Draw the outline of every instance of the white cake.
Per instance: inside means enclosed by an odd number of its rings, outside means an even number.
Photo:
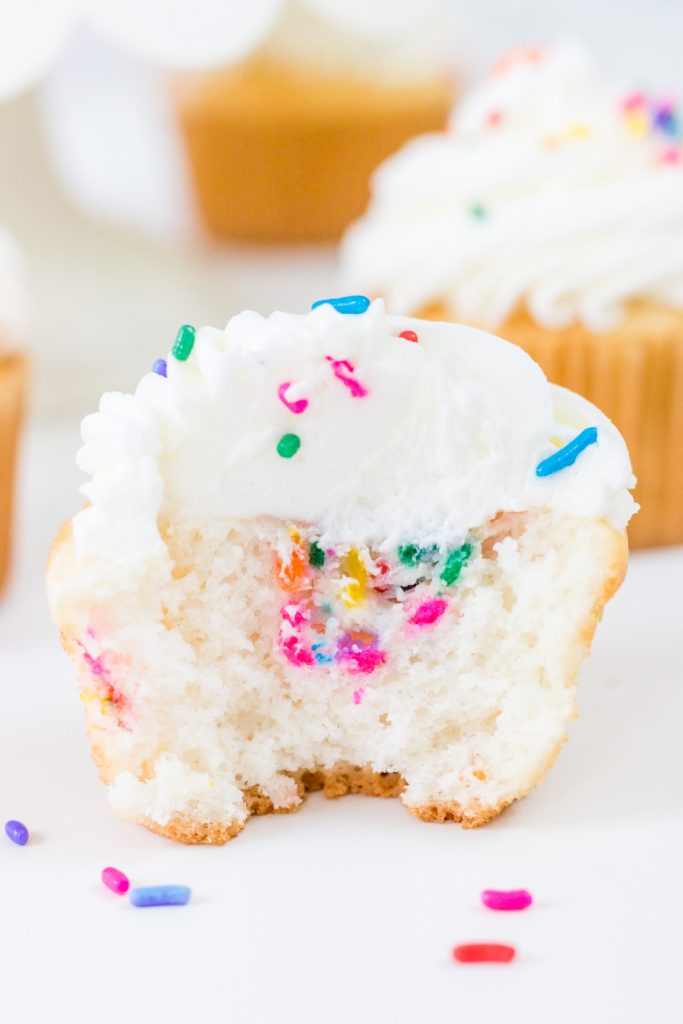
[[[388,316],[383,303],[322,304],[304,316],[240,314],[224,330],[184,331],[166,374],[147,373],[133,395],[106,394],[98,413],[85,419],[79,465],[92,477],[83,489],[89,504],[59,533],[48,571],[51,608],[78,672],[94,754],[115,809],[157,831],[188,842],[223,842],[241,830],[251,813],[294,810],[309,789],[399,796],[418,817],[482,825],[538,782],[559,750],[574,712],[577,672],[603,608],[623,577],[627,556],[624,527],[635,507],[627,489],[634,483],[625,444],[609,421],[585,400],[548,384],[538,367],[518,348],[473,328]]]

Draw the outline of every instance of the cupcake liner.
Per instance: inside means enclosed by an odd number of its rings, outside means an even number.
[[[621,431],[627,444],[638,483],[633,495],[642,508],[627,527],[631,547],[645,547],[683,543],[683,326],[683,312],[646,303],[631,305],[618,329],[599,334],[592,333],[579,323],[555,331],[541,327],[524,311],[518,312],[496,330],[501,336],[525,349],[539,364],[549,380],[581,394],[603,411]],[[434,319],[458,320],[443,306],[434,306],[422,313]]]
[[[6,357],[0,357],[0,591],[6,582],[10,564],[14,498],[15,470],[19,435],[23,417],[24,401],[28,372],[27,361],[21,354],[14,354]]]
[[[238,68],[177,82],[175,97],[200,216],[205,226],[214,236],[252,240],[313,241],[336,239],[353,219],[360,216],[368,201],[370,174],[384,159],[414,135],[443,128],[453,99],[453,88],[446,78],[395,86],[342,77],[305,74],[277,65],[253,62]]]

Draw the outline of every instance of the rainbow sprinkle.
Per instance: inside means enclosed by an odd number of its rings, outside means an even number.
[[[527,889],[502,891],[498,890],[484,890],[481,894],[481,900],[484,906],[490,909],[505,911],[519,911],[525,909],[531,905],[534,900]]]
[[[311,306],[312,310],[324,305],[330,305],[339,312],[345,314],[362,314],[366,312],[370,305],[370,299],[363,295],[351,295],[339,297],[322,299],[315,301]]]
[[[152,372],[158,375],[163,377],[167,377],[167,363],[165,359],[159,357],[153,364],[152,368]]]
[[[286,407],[290,411],[296,415],[302,414],[307,408],[309,404],[308,400],[304,398],[294,401],[290,401],[287,397],[287,391],[291,386],[291,382],[287,381],[282,383],[278,389],[278,396],[280,400]]]
[[[186,323],[179,328],[172,350],[173,357],[178,361],[185,361],[189,358],[194,346],[196,331],[195,327]]]
[[[301,445],[301,441],[297,434],[287,433],[281,437],[277,445],[277,452],[282,458],[287,459],[292,458],[298,452]]]
[[[347,387],[351,393],[352,397],[357,398],[365,397],[368,393],[367,389],[352,375],[354,372],[354,366],[347,360],[335,360],[330,355],[325,358],[331,363],[335,377]]]
[[[22,822],[15,820],[10,820],[5,823],[5,831],[7,836],[14,844],[22,846],[26,845],[29,839],[29,830]]]
[[[536,468],[536,476],[541,477],[546,477],[573,465],[580,454],[588,447],[597,442],[598,434],[597,427],[587,427],[568,444],[539,463]]]

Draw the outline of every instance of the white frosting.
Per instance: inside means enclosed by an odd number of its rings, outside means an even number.
[[[420,136],[389,160],[374,175],[372,200],[364,218],[350,229],[342,248],[345,284],[383,297],[398,312],[416,311],[435,301],[445,302],[459,318],[495,328],[521,303],[545,327],[561,327],[577,319],[594,331],[616,326],[629,299],[646,298],[683,309],[683,166],[680,162],[680,144],[674,133],[652,129],[653,109],[646,104],[624,111],[624,95],[605,85],[580,49],[567,45],[532,58],[509,61],[456,109],[450,132]]]
[[[574,514],[607,519],[622,529],[635,508],[627,489],[634,484],[625,444],[608,419],[581,398],[549,385],[537,365],[517,347],[473,328],[388,316],[380,299],[361,315],[343,315],[326,304],[303,316],[275,313],[266,319],[250,311],[232,318],[223,332],[206,326],[198,331],[192,355],[185,363],[168,356],[168,378],[149,372],[132,395],[105,393],[98,413],[85,418],[78,463],[92,478],[82,489],[91,504],[73,519],[77,547],[83,560],[115,567],[121,581],[143,573],[166,552],[157,528],[157,518],[183,519],[268,516],[314,524],[328,542],[371,543],[385,549],[402,542],[454,543],[499,511],[554,507]],[[535,475],[536,464],[587,426],[598,426],[598,441],[582,453],[573,466],[544,479]],[[295,432],[302,444],[293,458],[281,458],[276,449],[281,436]],[[306,398],[309,406],[297,415],[277,395],[283,383],[292,382],[285,395],[290,406]],[[352,377],[368,394],[356,397],[340,377]],[[419,343],[398,337],[405,329],[417,332]],[[329,357],[352,364],[335,368]]]

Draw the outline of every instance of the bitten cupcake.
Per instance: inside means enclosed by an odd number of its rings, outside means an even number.
[[[0,591],[5,586],[10,566],[13,528],[16,460],[19,436],[22,422],[27,381],[27,361],[20,348],[26,336],[27,302],[20,256],[12,239],[0,230]]]
[[[134,394],[106,394],[97,413],[84,420],[79,465],[91,477],[82,489],[89,503],[59,532],[47,571],[51,609],[78,674],[93,753],[115,809],[126,817],[185,843],[222,843],[238,833],[252,814],[296,810],[309,790],[396,796],[420,819],[482,825],[539,782],[559,751],[574,712],[577,674],[604,606],[623,578],[627,557],[625,526],[634,509],[629,455],[619,433],[600,411],[579,397],[552,385],[522,349],[473,328],[386,315],[383,303],[354,296],[320,302],[306,315],[242,313],[221,330],[183,326],[172,352],[143,377]]]
[[[447,56],[444,4],[439,0],[423,4],[410,0],[391,10],[383,5],[336,4],[321,0],[288,0],[271,5],[273,22],[248,57],[225,69],[178,78],[174,92],[199,213],[207,229],[217,237],[283,241],[335,239],[362,211],[368,199],[368,178],[377,165],[416,133],[444,127],[453,96]],[[254,15],[245,9],[234,14],[239,19]]]
[[[623,433],[632,454],[642,511],[630,529],[630,540],[637,545],[683,542],[683,348],[683,175],[679,116],[674,102],[611,89],[578,48],[567,45],[550,51],[532,50],[510,55],[456,110],[450,132],[416,138],[376,173],[370,208],[344,239],[343,258],[345,280],[386,297],[393,309],[487,326],[528,350],[552,380],[578,391],[605,410]]]

